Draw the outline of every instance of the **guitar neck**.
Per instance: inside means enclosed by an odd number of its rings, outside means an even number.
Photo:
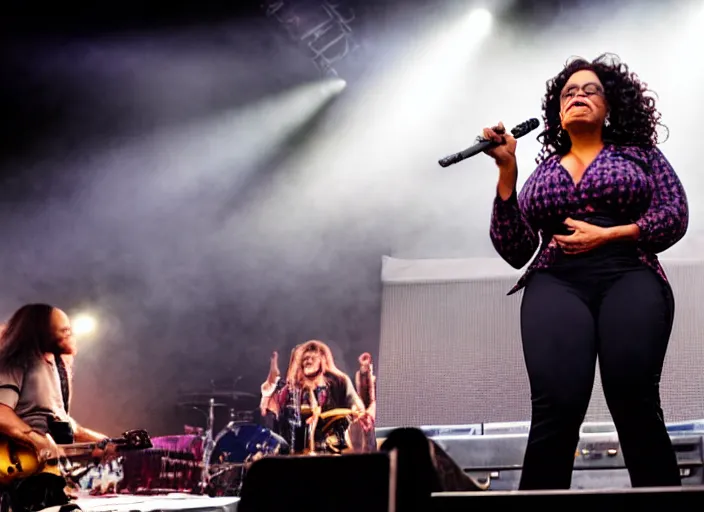
[[[63,452],[65,457],[71,459],[75,459],[92,458],[95,451],[97,449],[109,446],[115,451],[143,450],[152,448],[153,445],[147,431],[139,429],[125,432],[121,437],[105,439],[97,442],[82,442],[60,445],[59,446]],[[0,461],[2,456],[0,449]]]
[[[100,443],[96,442],[83,442],[79,443],[75,443],[63,445],[59,445],[67,457],[72,458],[90,456]],[[108,439],[106,443],[111,444],[116,443],[116,440]]]

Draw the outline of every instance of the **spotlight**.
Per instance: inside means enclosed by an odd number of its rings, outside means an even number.
[[[73,332],[77,336],[81,336],[93,333],[97,327],[97,323],[96,319],[92,316],[87,314],[79,314],[73,318],[71,323]]]
[[[481,35],[486,35],[491,29],[493,21],[493,16],[491,12],[484,8],[478,8],[471,11],[467,19],[468,29],[475,31]]]

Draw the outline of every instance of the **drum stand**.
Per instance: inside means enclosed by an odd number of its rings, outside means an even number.
[[[239,432],[239,425],[251,423],[247,421],[236,421],[235,409],[230,410],[230,421],[223,431],[215,435],[214,429],[215,415],[215,408],[225,406],[225,403],[217,403],[215,399],[223,399],[230,402],[245,399],[257,399],[256,395],[249,393],[226,389],[216,390],[214,381],[211,381],[211,390],[182,393],[179,406],[197,410],[206,415],[206,427],[200,436],[202,444],[202,457],[199,464],[202,472],[197,485],[201,493],[205,493],[211,485],[214,475],[210,472],[222,473],[212,459],[217,447],[217,443],[226,432]],[[206,411],[202,411],[204,404]]]
[[[210,459],[214,450],[215,445],[215,441],[213,437],[215,400],[214,398],[210,398],[209,403],[206,427],[203,437],[203,448],[202,469],[200,486],[202,492],[205,492],[209,484]]]
[[[226,426],[214,437],[214,419],[215,399],[210,397],[207,420],[207,423],[203,438],[203,448],[202,469],[200,485],[202,493],[209,488],[211,478],[218,475],[210,475],[211,463],[211,458],[218,443],[227,433],[232,432],[237,435],[240,425],[250,424],[245,421],[240,421],[236,420],[236,412],[234,408],[230,408],[230,420]],[[221,469],[220,473],[224,472]]]

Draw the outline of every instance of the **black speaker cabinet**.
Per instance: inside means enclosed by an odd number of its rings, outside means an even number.
[[[308,512],[395,512],[396,475],[395,460],[397,455],[393,452],[334,456],[300,456],[266,457],[255,462],[245,475],[237,512],[303,511]]]

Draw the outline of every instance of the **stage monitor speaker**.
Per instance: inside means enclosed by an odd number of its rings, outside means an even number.
[[[526,510],[537,507],[541,510],[569,510],[573,509],[596,510],[602,512],[640,510],[696,510],[704,508],[704,487],[693,487],[620,489],[612,490],[537,491],[509,491],[462,493],[437,493],[432,495],[430,512],[463,512],[469,510]]]
[[[289,512],[297,511],[312,512],[360,512],[396,512],[395,502],[396,496],[396,452],[385,453],[355,454],[336,456],[302,456],[266,457],[253,463],[245,476],[237,512],[268,512],[278,510]]]

